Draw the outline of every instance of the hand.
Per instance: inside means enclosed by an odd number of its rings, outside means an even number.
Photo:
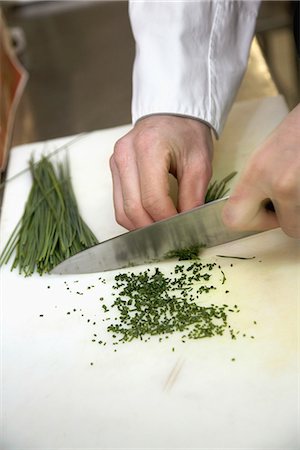
[[[142,119],[136,123],[133,129],[116,143],[110,162],[113,182],[113,192],[116,221],[127,229],[134,229],[168,217],[174,215],[179,211],[184,211],[203,204],[207,187],[212,173],[211,164],[213,149],[210,128],[205,124],[197,120],[184,117],[165,115],[153,115]],[[169,172],[177,178],[178,184],[178,204],[177,209],[170,196],[169,179]]]
[[[280,226],[288,236],[300,238],[300,103],[294,110],[289,113],[285,119],[251,157],[247,166],[223,211],[223,220],[230,227],[241,230],[253,230],[262,231]],[[266,210],[264,206],[267,199],[271,200],[275,208],[276,214]]]

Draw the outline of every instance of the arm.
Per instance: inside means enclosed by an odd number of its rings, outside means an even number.
[[[132,110],[134,129],[117,142],[111,162],[114,191],[114,202],[117,221],[128,229],[139,227],[202,204],[211,174],[212,146],[211,129],[218,135],[222,128],[247,64],[248,55],[255,24],[258,2],[233,1],[207,2],[130,2],[130,16],[136,44],[136,57],[134,66]],[[168,173],[176,175],[179,185],[179,202],[176,209],[169,196]]]
[[[251,43],[254,32],[259,5],[258,1],[204,1],[156,2],[146,1],[131,1],[129,10],[132,28],[136,44],[136,54],[133,73],[133,90],[132,107],[133,123],[149,114],[164,113],[193,117],[204,121],[212,127],[218,136],[221,132],[246,68]]]
[[[256,151],[250,159],[236,187],[225,208],[223,217],[226,224],[231,227],[243,230],[254,230],[261,231],[280,226],[286,234],[296,238],[300,238],[300,104],[294,108],[261,146]],[[275,208],[276,214],[263,208],[267,199],[271,199]]]

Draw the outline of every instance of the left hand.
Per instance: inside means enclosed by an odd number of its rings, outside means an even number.
[[[140,119],[130,131],[115,144],[114,152],[110,159],[110,165],[113,183],[113,195],[116,219],[119,224],[130,230],[139,228],[174,215],[179,211],[185,211],[204,203],[205,194],[211,175],[211,163],[213,151],[211,132],[209,126],[196,119],[171,115],[161,115],[157,114]],[[169,180],[169,172],[177,178],[178,184],[178,206],[174,204],[170,195]]]
[[[226,225],[234,229],[243,230],[263,231],[280,226],[287,235],[296,238],[300,238],[300,104],[294,108],[261,146],[255,152],[250,159],[241,177],[223,211],[223,219]],[[266,200],[272,200],[276,213],[265,210]]]

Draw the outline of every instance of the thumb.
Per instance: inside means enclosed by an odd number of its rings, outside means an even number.
[[[279,226],[278,220],[273,208],[270,205],[270,200],[255,189],[253,189],[246,192],[232,195],[227,202],[223,210],[223,222],[230,228],[242,231],[250,230],[253,231],[263,231],[274,228]]]

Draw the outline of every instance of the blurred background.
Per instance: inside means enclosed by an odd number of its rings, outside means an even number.
[[[126,1],[8,1],[0,1],[0,7],[10,34],[16,54],[29,73],[29,79],[18,109],[12,145],[42,140],[126,124],[131,122],[131,74],[134,55],[134,43],[128,17],[128,5]],[[299,61],[296,54],[293,32],[293,9],[295,1],[263,1],[257,22],[256,37],[279,93],[283,94],[290,109],[299,101]]]

